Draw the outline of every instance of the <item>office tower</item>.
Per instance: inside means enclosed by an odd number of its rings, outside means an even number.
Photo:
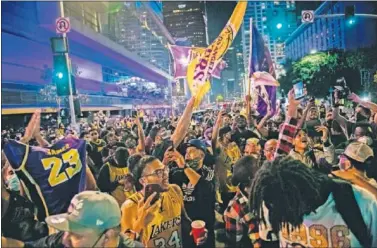
[[[206,16],[205,3],[203,2],[172,1],[163,2],[163,22],[166,27],[173,37],[175,39],[183,40],[187,38],[188,42],[187,45],[191,45],[197,47],[206,47],[208,43],[207,32],[207,23]]]

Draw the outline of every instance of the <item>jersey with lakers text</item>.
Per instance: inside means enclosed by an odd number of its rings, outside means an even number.
[[[154,247],[158,248],[167,247],[182,247],[181,222],[181,215],[183,204],[183,195],[181,189],[176,185],[170,185],[167,191],[161,194],[161,206],[157,209],[153,219],[149,225],[143,230],[142,239],[143,244],[147,247]],[[132,230],[132,224],[136,221],[137,213],[138,201],[143,198],[142,193],[136,193],[127,200],[122,208],[122,218],[128,218],[126,219],[122,219],[122,230]]]
[[[86,173],[86,145],[85,140],[70,138],[66,138],[59,141],[55,144],[46,148],[31,146],[12,140],[5,146],[4,151],[12,167],[16,172],[24,186],[27,195],[36,205],[38,209],[38,219],[44,221],[46,216],[67,212],[70,202],[74,195],[85,189]]]

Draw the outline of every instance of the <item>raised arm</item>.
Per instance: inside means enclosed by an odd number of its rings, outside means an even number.
[[[181,117],[178,122],[177,127],[174,132],[171,138],[172,142],[173,140],[173,145],[175,148],[181,143],[185,136],[188,130],[192,116],[195,101],[195,97],[192,97],[188,102],[188,103]]]
[[[223,117],[224,111],[220,111],[218,114],[217,119],[212,132],[212,138],[211,142],[212,148],[213,153],[215,154],[215,152],[218,146],[217,142],[219,133],[219,130],[222,124]]]
[[[137,125],[138,129],[138,145],[137,150],[140,152],[145,152],[145,136],[144,131],[142,125],[138,116],[139,116],[138,114],[137,117],[135,119],[135,124]]]
[[[372,112],[377,113],[377,104],[374,103],[369,101],[365,101],[360,98],[357,94],[353,93],[348,97],[348,98],[354,102],[359,104],[366,108],[370,109]]]
[[[288,94],[288,103],[289,103],[286,120],[285,120],[280,131],[278,143],[277,148],[275,155],[275,157],[279,155],[289,154],[289,153],[293,147],[293,144],[292,144],[294,136],[297,131],[297,109],[300,102],[299,100],[295,100],[294,95],[294,91],[292,88]]]

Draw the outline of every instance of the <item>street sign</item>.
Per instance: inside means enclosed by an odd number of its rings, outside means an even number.
[[[302,13],[302,23],[313,23],[314,21],[314,11],[312,10],[303,10]]]
[[[60,17],[56,19],[56,32],[62,34],[66,33],[70,31],[70,22],[68,17]]]

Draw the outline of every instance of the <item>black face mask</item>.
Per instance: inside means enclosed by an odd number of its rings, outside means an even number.
[[[356,113],[356,121],[359,122],[363,122],[368,121],[368,118],[361,114],[360,113]]]
[[[327,126],[330,128],[332,128],[333,120],[328,120],[327,122]]]

